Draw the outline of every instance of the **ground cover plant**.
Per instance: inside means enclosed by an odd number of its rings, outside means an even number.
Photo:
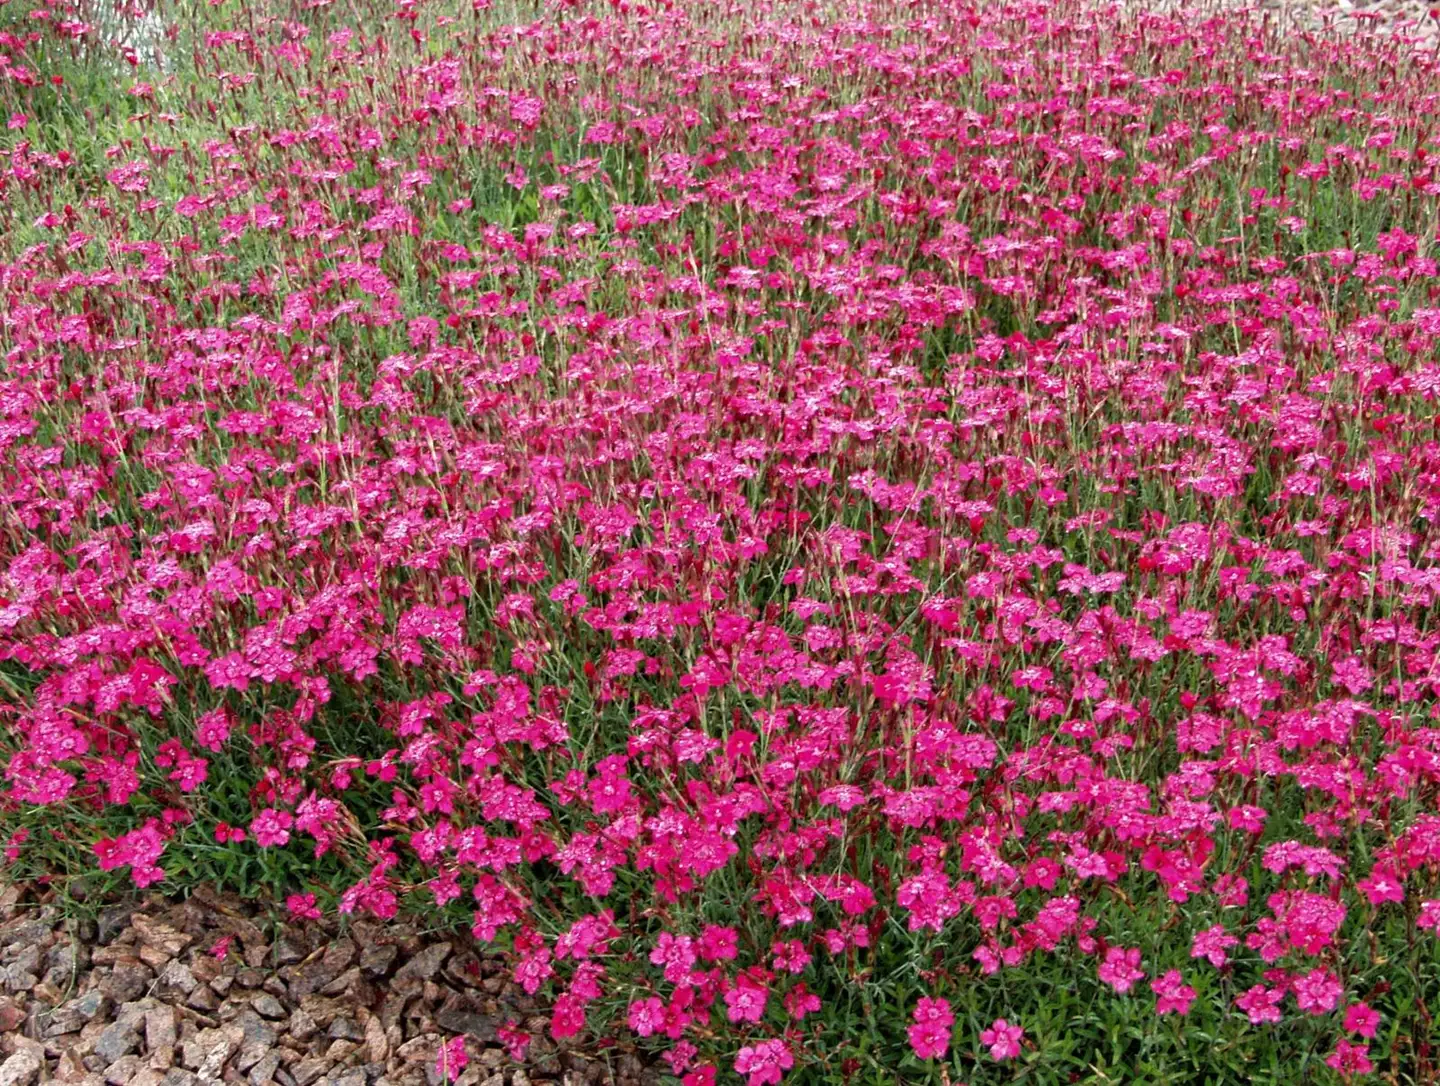
[[[1154,13],[1092,3],[574,2],[535,4],[217,2],[174,10],[162,42],[116,50],[79,10],[9,3],[0,48],[5,139],[0,189],[0,703],[7,872],[90,901],[130,885],[182,892],[201,883],[272,895],[294,913],[389,916],[404,908],[469,929],[553,1008],[552,1037],[597,1048],[637,1045],[684,1086],[721,1082],[1434,1081],[1440,984],[1439,631],[1440,395],[1440,71],[1433,45],[1371,34],[1285,33],[1256,12]],[[457,1036],[435,1070],[453,1077],[467,1060]],[[518,1026],[501,1034],[519,1059],[530,1040]]]

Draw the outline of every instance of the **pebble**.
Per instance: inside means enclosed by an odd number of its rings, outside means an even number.
[[[43,1064],[40,1056],[32,1050],[23,1049],[14,1053],[0,1065],[0,1086],[31,1086],[39,1077]]]
[[[291,1074],[298,1086],[309,1086],[320,1079],[331,1067],[330,1061],[322,1057],[314,1057],[299,1061],[291,1070]]]
[[[104,1080],[110,1086],[125,1086],[132,1081],[141,1069],[141,1058],[133,1053],[121,1057],[105,1069]]]
[[[53,1012],[43,1034],[50,1037],[78,1031],[98,1016],[108,1013],[113,1003],[109,996],[97,989],[70,1000]]]
[[[177,1042],[176,1013],[173,1007],[159,1007],[147,1013],[145,1019],[145,1038],[147,1047],[152,1050],[174,1046]]]
[[[319,1026],[311,1014],[302,1007],[295,1010],[290,1017],[288,1027],[288,1034],[298,1041],[305,1041],[316,1034],[319,1030]]]
[[[393,967],[400,949],[392,943],[367,946],[360,957],[360,969],[369,980],[378,980],[387,975]]]
[[[104,986],[106,993],[117,1003],[123,1003],[140,997],[149,987],[154,977],[149,969],[141,963],[133,959],[127,959],[116,964]]]
[[[248,1071],[248,1082],[255,1086],[261,1086],[265,1083],[272,1080],[279,1067],[279,1055],[273,1050],[264,1054]]]
[[[112,1024],[104,1030],[95,1046],[95,1054],[105,1061],[107,1066],[136,1050],[140,1044],[140,1039],[134,1027],[127,1021],[122,1020]]]
[[[414,956],[399,969],[394,978],[397,983],[412,979],[426,980],[434,976],[451,952],[450,944],[442,942],[430,945]]]

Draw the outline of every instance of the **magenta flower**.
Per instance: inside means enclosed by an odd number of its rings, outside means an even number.
[[[451,1082],[458,1078],[468,1064],[468,1057],[463,1036],[457,1036],[441,1044],[437,1054],[435,1068],[436,1074],[442,1082]]]
[[[824,992],[909,977],[907,1044],[917,1061],[953,1062],[960,965],[999,1000],[1043,977],[1093,993],[1133,1032],[1220,1006],[1265,1054],[1287,1006],[1329,1032],[1338,1077],[1406,1058],[1382,1046],[1420,1033],[1418,1001],[1355,1002],[1438,930],[1440,732],[1426,715],[1440,688],[1440,258],[1433,241],[1440,166],[1425,55],[1389,33],[1289,35],[1244,12],[1197,20],[1172,5],[738,4],[636,0],[540,4],[522,28],[412,5],[362,28],[254,0],[255,25],[209,27],[193,57],[142,58],[86,23],[81,0],[49,0],[0,41],[8,120],[0,265],[0,839],[17,874],[55,888],[95,875],[153,889],[285,852],[287,908],[306,924],[330,908],[358,922],[462,912],[555,1041],[633,1033],[688,1086],[774,1081],[814,1056]],[[70,140],[89,104],[55,64],[80,48],[122,71],[123,137]],[[1002,1001],[975,1054],[1017,1062],[1025,1037]],[[446,1039],[432,1078],[455,1078],[466,1049]],[[519,1060],[532,1040],[511,1021],[496,1037]]]
[[[665,979],[671,983],[681,984],[688,978],[690,970],[696,962],[697,956],[691,937],[684,935],[676,936],[668,932],[663,932],[659,935],[656,947],[650,952],[650,961],[655,964],[664,966]]]
[[[1380,1019],[1380,1014],[1361,1001],[1347,1007],[1344,1020],[1344,1028],[1347,1032],[1357,1034],[1368,1039],[1373,1039],[1376,1034]]]
[[[1256,984],[1235,998],[1235,1003],[1246,1015],[1252,1025],[1280,1022],[1282,1016],[1279,1006],[1285,995],[1284,989],[1279,987],[1271,989],[1262,984]]]
[[[1191,1004],[1196,997],[1196,989],[1183,983],[1181,972],[1172,969],[1151,981],[1151,986],[1157,996],[1156,1007],[1156,1014],[1176,1013],[1183,1017],[1188,1015]]]
[[[106,871],[129,865],[132,880],[137,887],[143,889],[160,881],[165,877],[165,872],[156,863],[166,845],[158,821],[152,818],[141,828],[124,834],[115,840],[101,839],[93,847],[100,869]]]
[[[724,998],[727,1008],[727,1019],[733,1023],[758,1023],[764,1013],[768,997],[767,990],[743,974],[737,980],[736,984],[725,991]]]
[[[1388,872],[1377,867],[1369,876],[1357,880],[1356,885],[1372,906],[1377,907],[1387,902],[1400,902],[1404,900],[1404,888],[1400,881]]]
[[[576,1036],[584,1029],[586,1022],[585,1002],[576,995],[568,992],[557,997],[552,1011],[551,1034],[555,1039],[560,1040]]]
[[[708,961],[734,960],[737,954],[738,933],[732,928],[709,925],[702,931],[698,948],[700,955]]]
[[[1193,940],[1191,952],[1191,958],[1204,958],[1217,968],[1223,967],[1228,962],[1228,948],[1238,945],[1239,939],[1228,934],[1224,926],[1217,924],[1208,929],[1196,933]]]
[[[1017,1024],[1012,1024],[1003,1018],[997,1018],[990,1027],[982,1031],[980,1036],[982,1044],[988,1047],[990,1056],[994,1061],[1004,1061],[1017,1057],[1020,1053],[1022,1039],[1024,1035],[1023,1029]]]
[[[200,716],[196,723],[196,741],[198,745],[217,753],[222,750],[230,734],[231,726],[228,715],[222,706]]]
[[[1336,1048],[1326,1059],[1326,1065],[1344,1075],[1366,1075],[1371,1073],[1374,1068],[1369,1056],[1368,1046],[1354,1043],[1341,1038],[1336,1044]]]
[[[286,900],[287,911],[291,917],[297,920],[320,920],[323,914],[316,904],[316,895],[312,893],[290,894]]]
[[[665,1003],[657,997],[652,996],[630,1002],[628,1013],[628,1023],[630,1028],[642,1037],[648,1037],[663,1030],[665,1022]]]
[[[1333,1011],[1339,1002],[1344,990],[1343,986],[1327,969],[1319,968],[1310,971],[1292,980],[1292,989],[1300,1009],[1314,1015],[1323,1015]]]
[[[794,1057],[783,1040],[774,1038],[740,1048],[733,1067],[738,1074],[747,1076],[747,1086],[771,1086],[780,1082],[784,1072],[794,1066]]]
[[[1419,929],[1440,931],[1440,899],[1428,899],[1421,902],[1420,913],[1416,920],[1416,925]]]
[[[818,996],[809,991],[805,983],[801,982],[787,992],[783,1000],[787,1013],[797,1021],[803,1021],[807,1015],[821,1011],[822,1003]]]
[[[913,1024],[908,1028],[908,1035],[911,1046],[917,1058],[924,1060],[943,1057],[948,1050],[954,1018],[948,1001],[941,998],[921,997],[912,1013]]]
[[[1143,979],[1145,975],[1139,967],[1141,959],[1141,950],[1134,948],[1111,947],[1107,950],[1105,958],[1098,968],[1099,979],[1114,988],[1117,993],[1122,994],[1129,991],[1137,981]]]
[[[516,1062],[522,1062],[526,1059],[526,1055],[532,1039],[530,1034],[519,1029],[517,1020],[511,1019],[497,1029],[497,1039],[505,1046],[507,1054]]]
[[[261,847],[277,847],[285,845],[290,839],[290,828],[295,820],[290,812],[267,807],[251,821],[250,833]]]

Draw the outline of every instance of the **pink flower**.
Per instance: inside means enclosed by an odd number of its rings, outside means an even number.
[[[702,931],[698,948],[700,956],[707,961],[734,960],[738,952],[738,934],[734,928],[709,925]]]
[[[299,920],[320,920],[323,914],[316,904],[316,895],[312,893],[296,893],[288,896],[286,900],[287,911],[292,918]]]
[[[799,940],[777,941],[772,946],[773,959],[772,968],[798,975],[804,972],[810,963],[812,957]]]
[[[19,827],[12,834],[4,850],[5,857],[8,862],[13,863],[18,861],[21,853],[21,849],[30,836],[30,830],[25,827]]]
[[[1144,978],[1144,972],[1138,968],[1141,960],[1141,951],[1136,948],[1111,947],[1106,953],[1105,959],[1098,968],[1099,979],[1113,987],[1116,992],[1122,994],[1129,991],[1136,981]]]
[[[1324,1015],[1335,1009],[1343,992],[1343,987],[1333,975],[1323,968],[1317,968],[1295,979],[1292,986],[1299,1008],[1313,1015]]]
[[[1344,1020],[1344,1028],[1347,1032],[1354,1033],[1366,1038],[1375,1038],[1380,1019],[1380,1015],[1365,1003],[1357,1002],[1347,1008]]]
[[[737,1073],[748,1076],[746,1086],[771,1086],[780,1082],[784,1071],[794,1067],[794,1058],[785,1042],[776,1037],[751,1046],[742,1047],[736,1057],[734,1068]]]
[[[289,829],[293,823],[293,816],[289,812],[272,808],[266,808],[251,821],[250,832],[261,847],[284,846],[290,839]]]
[[[758,1023],[763,1015],[768,997],[767,990],[742,973],[736,984],[724,993],[724,999],[727,1006],[727,1019],[733,1023]]]
[[[1373,1065],[1368,1056],[1368,1046],[1354,1043],[1342,1039],[1337,1041],[1336,1048],[1326,1059],[1327,1066],[1344,1075],[1365,1075],[1373,1072]]]
[[[1176,1013],[1183,1017],[1187,1015],[1191,1005],[1197,994],[1194,988],[1184,984],[1181,973],[1173,968],[1151,982],[1151,986],[1157,997],[1156,1014]]]
[[[808,1014],[818,1012],[822,1006],[820,998],[809,991],[805,983],[800,982],[784,996],[784,1005],[788,1014],[797,1021],[803,1021]]]
[[[584,1029],[586,1022],[585,1002],[575,994],[567,992],[557,997],[552,1012],[551,1034],[557,1040],[569,1038],[578,1034]]]
[[[1248,903],[1248,880],[1241,876],[1227,873],[1218,877],[1213,884],[1213,890],[1221,907],[1226,908],[1242,908]]]
[[[1246,805],[1229,809],[1228,820],[1231,827],[1252,834],[1258,834],[1263,832],[1265,820],[1268,816],[1267,812],[1262,808]]]
[[[1440,929],[1440,899],[1429,899],[1421,902],[1420,913],[1416,920],[1417,928],[1432,930]]]
[[[664,1029],[666,1008],[664,1002],[657,997],[652,996],[630,1002],[628,1010],[628,1023],[630,1028],[642,1037],[647,1037]]]
[[[1004,1061],[1017,1057],[1020,1053],[1021,1047],[1020,1043],[1024,1035],[1024,1031],[1018,1024],[1013,1025],[1003,1018],[997,1018],[990,1028],[983,1030],[980,1036],[982,1044],[988,1047],[991,1058],[996,1061]]]
[[[1390,873],[1377,867],[1369,876],[1357,880],[1356,886],[1364,894],[1371,905],[1377,907],[1386,902],[1400,902],[1404,900],[1404,888],[1400,881]]]
[[[1440,635],[1429,621],[1440,578],[1440,258],[1429,235],[1440,171],[1419,65],[1383,87],[1391,45],[1362,34],[1327,52],[1323,78],[1270,30],[1066,5],[1058,38],[1045,6],[925,4],[923,50],[903,2],[856,22],[823,4],[731,5],[726,28],[786,47],[695,56],[697,2],[550,3],[519,36],[448,16],[349,29],[268,18],[263,43],[236,29],[206,36],[217,62],[178,88],[127,81],[135,138],[82,156],[24,117],[55,94],[31,63],[92,34],[63,0],[0,39],[10,136],[0,162],[17,224],[4,256],[0,393],[0,841],[17,872],[186,890],[198,855],[285,870],[292,916],[390,917],[402,908],[471,914],[474,939],[503,946],[537,1043],[632,1033],[691,1086],[780,1078],[824,1043],[830,993],[867,968],[913,1011],[898,1054],[913,1067],[1028,1058],[1046,1028],[1021,999],[983,1012],[1025,1014],[1038,1035],[949,1006],[962,966],[996,993],[1038,964],[1057,984],[1126,996],[1164,1027],[1259,1032],[1314,1016],[1342,1076],[1358,1073],[1379,1031],[1417,1037],[1418,1000],[1355,1003],[1421,935],[1440,929],[1440,814],[1431,810],[1440,739],[1425,709],[1440,687]],[[208,104],[293,79],[317,85],[283,121],[219,124]],[[894,923],[949,949],[914,978],[895,973]],[[1175,920],[1131,947],[1108,899],[1143,917],[1176,904]],[[512,215],[453,181],[456,163],[500,178]],[[444,1032],[425,1050],[452,1079],[466,1049]],[[1363,201],[1378,229],[1324,241]],[[1098,27],[1117,42],[1113,62],[1082,48]],[[978,102],[940,92],[972,68]],[[498,1037],[520,1059],[531,1039],[510,1022]],[[1085,102],[1034,123],[1048,100]],[[858,63],[879,73],[825,89]]]
[[[144,889],[163,879],[166,873],[156,863],[165,846],[158,819],[150,819],[142,828],[125,833],[115,840],[102,839],[94,844],[93,849],[101,870],[106,871],[126,866],[130,866],[132,882],[139,888]]]
[[[954,1018],[949,1002],[942,998],[921,997],[912,1013],[913,1023],[908,1029],[908,1035],[911,1046],[917,1057],[923,1060],[941,1057],[948,1051]]]
[[[590,795],[592,809],[598,814],[619,812],[631,801],[631,782],[624,772],[625,762],[624,757],[614,756],[603,760],[597,766],[598,774],[587,786]]]
[[[213,752],[220,752],[229,736],[231,728],[229,716],[224,708],[220,707],[203,714],[196,722],[196,744]]]
[[[1283,988],[1271,989],[1262,984],[1256,984],[1235,999],[1236,1005],[1245,1012],[1251,1024],[1273,1023],[1281,1021],[1282,1016],[1279,1007],[1285,993]]]
[[[436,1073],[442,1082],[451,1082],[458,1078],[468,1062],[464,1036],[457,1036],[441,1044],[436,1057]]]
[[[246,832],[243,828],[229,826],[226,822],[219,822],[214,829],[214,839],[220,844],[244,842],[247,838]]]
[[[524,1062],[531,1040],[531,1035],[518,1029],[518,1021],[511,1019],[497,1029],[497,1038],[505,1046],[507,1053],[511,1059],[517,1062]]]
[[[248,688],[249,682],[255,670],[240,652],[232,652],[222,657],[216,658],[207,663],[204,668],[207,678],[214,689],[220,691],[229,688],[244,694]]]
[[[1217,968],[1223,967],[1228,961],[1228,948],[1239,944],[1239,939],[1227,933],[1223,925],[1217,924],[1208,929],[1196,933],[1193,940],[1191,952],[1191,958],[1204,958]]]
[[[697,958],[693,939],[686,935],[675,936],[668,932],[663,932],[659,935],[656,947],[650,953],[649,960],[654,964],[664,966],[664,978],[671,983],[678,984],[685,982]]]
[[[669,1050],[663,1053],[663,1057],[669,1065],[673,1075],[678,1076],[683,1075],[693,1062],[698,1052],[696,1046],[687,1041],[682,1041]]]

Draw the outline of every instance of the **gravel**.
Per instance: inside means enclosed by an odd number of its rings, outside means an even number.
[[[1262,13],[1288,32],[1305,32],[1327,28],[1341,35],[1385,35],[1417,51],[1419,59],[1440,65],[1440,0],[1199,0],[1130,0],[1135,7],[1152,10],[1183,11],[1190,18],[1218,14],[1226,10],[1249,10]]]
[[[608,1047],[605,1058],[552,1042],[538,1003],[512,982],[503,963],[466,939],[421,934],[412,924],[355,922],[342,932],[323,924],[272,924],[256,903],[204,892],[181,903],[155,897],[106,908],[97,921],[66,921],[58,908],[29,888],[0,889],[0,1086],[30,1086],[51,1081],[86,1086],[203,1086],[221,1082],[262,1086],[438,1086],[434,1062],[440,1043],[464,1033],[471,1060],[458,1086],[654,1086],[660,1077],[621,1043]],[[497,1039],[496,1029],[514,1019],[535,1037],[525,1066],[515,1065]]]

